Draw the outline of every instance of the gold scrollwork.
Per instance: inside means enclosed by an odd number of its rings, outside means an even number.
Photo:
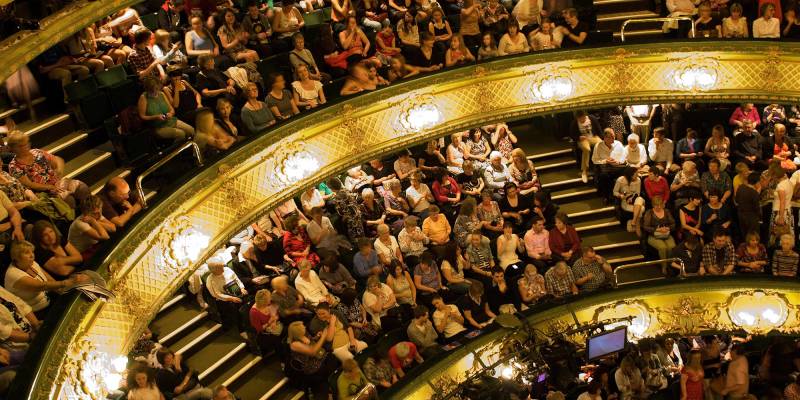
[[[162,276],[169,278],[177,276],[190,266],[191,263],[186,260],[184,254],[180,254],[176,244],[176,240],[189,231],[194,229],[191,219],[185,213],[177,216],[166,219],[162,224],[159,231],[156,235],[156,243],[161,250],[160,254],[161,268],[158,269]]]
[[[762,84],[762,88],[767,91],[775,91],[780,89],[783,76],[781,69],[781,52],[779,48],[775,47],[770,47],[767,52],[767,56],[764,60],[764,66],[762,74],[763,75]]]
[[[694,335],[704,330],[710,330],[719,329],[722,325],[718,318],[723,305],[719,303],[712,303],[704,302],[697,298],[692,296],[681,296],[676,304],[666,307],[656,308],[654,312],[658,319],[660,326],[660,331],[653,334],[672,333],[676,333],[684,335]]]
[[[628,87],[631,77],[629,70],[630,65],[625,59],[633,55],[622,48],[620,48],[614,51],[614,55],[616,62],[614,66],[615,71],[614,80],[616,92],[621,94],[628,92]]]

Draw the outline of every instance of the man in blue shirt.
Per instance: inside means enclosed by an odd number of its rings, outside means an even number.
[[[353,261],[355,275],[360,279],[365,280],[372,275],[380,275],[383,271],[376,252],[373,248],[372,243],[368,238],[361,237],[358,241],[359,250],[355,255]]]

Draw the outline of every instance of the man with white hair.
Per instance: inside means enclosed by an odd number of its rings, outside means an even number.
[[[244,299],[248,293],[243,283],[230,268],[226,267],[221,258],[215,256],[208,260],[207,264],[209,268],[210,273],[206,280],[206,285],[211,295],[216,301],[218,310],[223,321],[223,326],[228,322],[235,324],[239,328],[241,336],[246,338],[246,334],[243,322],[240,316],[240,307],[245,306]]]
[[[490,165],[484,172],[484,177],[486,188],[498,192],[502,190],[506,182],[510,181],[510,176],[508,168],[502,161],[502,154],[498,151],[492,151],[490,154]]]

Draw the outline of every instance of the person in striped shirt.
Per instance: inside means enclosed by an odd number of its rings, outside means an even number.
[[[772,272],[774,276],[796,277],[798,265],[800,261],[800,255],[794,251],[794,246],[795,244],[793,236],[788,234],[784,234],[780,236],[780,248],[776,249],[773,255],[772,266]]]

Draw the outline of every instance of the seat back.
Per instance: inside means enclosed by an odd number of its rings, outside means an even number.
[[[110,87],[120,83],[126,80],[127,76],[124,66],[120,65],[116,65],[106,70],[96,73],[95,77],[100,87]]]
[[[145,27],[147,27],[149,30],[154,31],[158,28],[158,24],[157,13],[150,13],[148,14],[144,14],[140,16],[140,18]]]
[[[76,104],[81,100],[95,94],[98,90],[98,86],[96,80],[92,77],[89,78],[72,82],[65,87],[65,91],[68,97],[69,103]]]
[[[312,12],[304,14],[303,16],[305,23],[305,27],[311,26],[320,25],[325,23],[325,16],[323,10],[316,10]]]

